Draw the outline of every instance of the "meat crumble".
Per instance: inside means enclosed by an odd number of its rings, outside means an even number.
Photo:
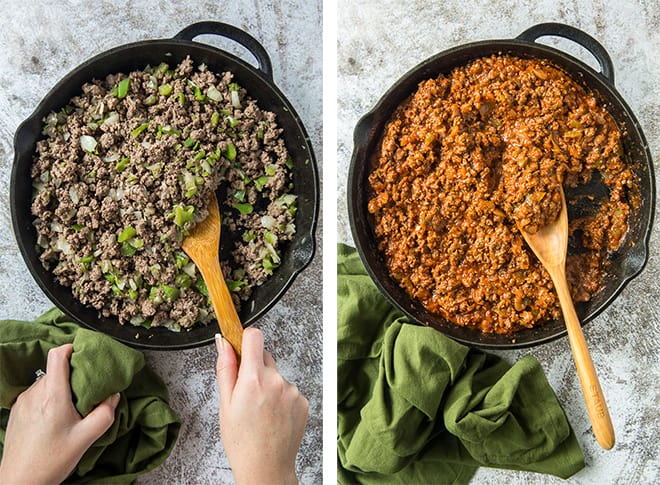
[[[38,142],[31,172],[34,190],[32,206],[41,261],[80,302],[98,309],[103,316],[116,315],[120,322],[146,326],[165,326],[176,331],[215,318],[202,277],[192,262],[181,249],[181,241],[194,225],[207,216],[207,202],[211,193],[219,188],[227,197],[220,201],[223,224],[233,235],[229,256],[221,262],[223,274],[237,306],[249,298],[253,287],[261,284],[280,266],[282,249],[295,233],[296,200],[291,177],[292,163],[274,113],[262,110],[228,71],[218,75],[187,58],[174,68],[165,63],[125,74],[119,72],[83,85],[82,92],[59,111],[50,113],[44,121],[44,138]]]
[[[588,301],[603,284],[607,254],[619,248],[627,231],[628,217],[635,202],[636,178],[624,161],[620,132],[609,115],[594,97],[562,71],[546,61],[494,55],[455,69],[449,74],[421,82],[415,92],[395,110],[385,129],[369,178],[371,192],[368,205],[376,237],[390,273],[405,291],[429,310],[461,326],[477,328],[485,332],[508,333],[560,317],[560,307],[550,277],[523,240],[518,226],[532,233],[556,219],[561,208],[560,187],[573,188],[602,179],[608,193],[593,212],[571,219],[569,229],[572,240],[579,239],[580,251],[567,257],[568,279],[574,301]]]

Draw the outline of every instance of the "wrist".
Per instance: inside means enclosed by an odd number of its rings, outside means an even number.
[[[283,476],[282,485],[298,485],[298,481],[297,476],[295,470],[295,468],[292,468],[284,477]]]
[[[29,482],[23,477],[18,476],[10,470],[4,470],[0,466],[0,484],[5,485],[22,485],[26,484],[28,485],[35,482]]]
[[[298,480],[294,467],[289,470],[283,470],[279,472],[271,471],[273,472],[249,470],[248,473],[240,474],[233,470],[233,474],[237,485],[252,485],[257,483],[261,484],[276,485],[298,485]]]

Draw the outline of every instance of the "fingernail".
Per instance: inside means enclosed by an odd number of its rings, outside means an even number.
[[[216,333],[215,336],[215,342],[218,355],[222,355],[222,354],[224,350],[224,340],[220,333]]]
[[[114,408],[116,408],[119,403],[121,397],[120,393],[116,393],[112,396],[111,403]]]

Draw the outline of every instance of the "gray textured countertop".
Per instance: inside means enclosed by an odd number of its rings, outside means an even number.
[[[9,208],[9,179],[13,156],[12,140],[18,124],[29,116],[43,96],[68,72],[91,56],[125,43],[147,39],[171,37],[184,27],[199,20],[218,20],[233,24],[249,32],[263,44],[273,61],[275,82],[299,113],[310,135],[317,159],[321,161],[322,91],[321,2],[270,1],[266,2],[154,1],[93,1],[24,2],[16,0],[0,0],[3,13],[3,27],[0,31],[0,137],[0,309],[0,318],[32,319],[52,306],[28,274],[13,237]],[[214,377],[215,349],[210,347],[174,352],[146,352],[147,361],[163,378],[169,387],[172,405],[183,421],[179,440],[171,456],[161,467],[139,479],[140,484],[231,483],[231,474],[217,431],[217,394]],[[301,274],[285,296],[257,325],[266,334],[266,346],[273,354],[283,375],[299,386],[310,402],[310,418],[297,463],[300,480],[309,484],[321,482],[322,363],[321,254],[319,249],[311,266]],[[253,62],[251,56],[231,42],[207,35],[197,39],[220,47]]]
[[[439,2],[375,0],[356,2],[341,0],[338,9],[338,225],[339,241],[351,243],[346,204],[346,177],[352,150],[352,130],[359,118],[373,107],[383,93],[406,72],[425,59],[448,48],[479,40],[513,38],[534,24],[551,21],[567,23],[584,30],[600,41],[610,53],[615,66],[617,88],[639,119],[655,159],[655,172],[658,179],[658,150],[660,146],[660,102],[658,88],[660,81],[658,22],[660,14],[658,3],[653,1],[603,2],[594,0],[484,1],[469,2],[453,0]],[[660,289],[658,281],[660,242],[657,229],[652,236],[650,260],[644,272],[630,284],[608,309],[584,329],[609,407],[617,437],[617,443],[611,452],[600,449],[593,436],[566,338],[540,347],[499,353],[511,362],[529,353],[539,359],[573,426],[586,457],[587,467],[570,479],[568,483],[597,485],[613,483],[648,484],[658,482],[658,344]],[[472,483],[518,483],[531,484],[564,483],[560,479],[534,474],[481,468]],[[547,41],[596,66],[590,56],[568,42]]]

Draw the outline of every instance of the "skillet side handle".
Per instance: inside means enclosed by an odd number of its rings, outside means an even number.
[[[246,32],[232,25],[220,22],[212,21],[202,21],[188,26],[176,34],[173,38],[179,40],[192,41],[196,36],[208,34],[218,35],[234,41],[246,48],[255,58],[258,64],[258,68],[268,80],[273,81],[273,74],[272,63],[268,54],[264,47],[256,39]]]
[[[534,26],[526,30],[519,35],[516,39],[534,43],[539,37],[546,36],[555,36],[564,38],[572,41],[585,48],[595,57],[599,64],[601,69],[601,74],[613,87],[615,82],[614,73],[614,66],[611,58],[605,48],[595,39],[583,31],[571,26],[559,23],[543,23]]]

